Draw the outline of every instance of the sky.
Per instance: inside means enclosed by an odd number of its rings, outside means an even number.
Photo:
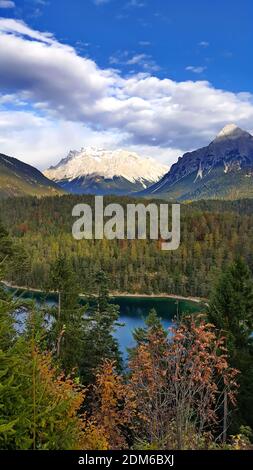
[[[0,0],[0,152],[16,157],[41,169],[56,163],[71,150],[92,145],[108,149],[126,148],[170,165],[183,153],[208,144],[225,124],[233,123],[253,133],[253,87],[252,32],[253,4],[252,0],[190,0]]]

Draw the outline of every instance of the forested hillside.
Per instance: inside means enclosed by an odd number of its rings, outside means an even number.
[[[9,280],[16,284],[43,288],[47,281],[49,265],[60,254],[67,257],[77,274],[82,292],[91,290],[91,274],[102,269],[109,275],[111,290],[132,293],[168,293],[199,296],[205,297],[209,295],[211,286],[219,273],[239,255],[243,257],[253,270],[253,240],[252,236],[253,214],[253,201],[249,200],[229,202],[213,201],[208,202],[202,201],[192,204],[181,206],[182,217],[181,244],[178,250],[172,252],[160,250],[160,242],[145,240],[140,241],[122,240],[118,241],[96,240],[87,240],[77,241],[73,239],[71,231],[73,220],[71,213],[74,205],[81,202],[87,202],[93,206],[95,198],[88,196],[68,196],[52,197],[39,200],[35,198],[23,198],[1,201],[0,206],[1,219],[17,242],[25,248],[31,268],[25,274],[20,271],[9,275]],[[107,197],[104,202],[120,202],[124,205],[128,202],[137,202],[132,199]]]

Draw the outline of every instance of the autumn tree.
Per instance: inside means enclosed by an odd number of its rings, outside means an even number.
[[[150,446],[158,448],[175,448],[180,449],[200,447],[202,438],[205,432],[214,432],[218,430],[220,410],[222,410],[225,396],[234,404],[236,392],[236,385],[235,378],[238,372],[228,366],[226,351],[224,349],[224,338],[217,338],[213,327],[200,319],[196,320],[192,319],[173,328],[171,337],[168,341],[161,330],[150,332],[147,342],[140,344],[130,364],[132,389],[135,394],[138,408],[142,413],[138,438],[142,441],[144,437],[146,441]]]
[[[133,392],[128,384],[124,380],[122,376],[117,373],[115,366],[115,362],[107,359],[101,365],[97,371],[95,384],[93,388],[93,398],[92,417],[98,429],[103,429],[103,433],[107,441],[109,449],[114,450],[127,448],[130,437],[130,431],[135,412],[135,401]]]

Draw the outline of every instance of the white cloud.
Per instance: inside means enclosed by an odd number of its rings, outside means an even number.
[[[137,65],[141,67],[144,70],[148,72],[156,72],[161,70],[161,67],[157,65],[155,61],[152,59],[151,55],[142,53],[143,54],[136,54],[129,58],[126,62],[127,65]]]
[[[190,65],[186,67],[186,70],[189,71],[194,72],[192,73],[200,74],[204,72],[207,68],[206,66],[194,66]]]
[[[17,158],[42,170],[46,169],[53,164],[57,164],[60,159],[66,156],[70,149],[79,149],[88,145],[103,148],[115,149],[120,147],[124,147],[141,155],[156,158],[165,164],[170,165],[182,154],[182,150],[178,148],[173,149],[147,145],[136,145],[132,144],[127,133],[121,132],[99,131],[93,130],[85,126],[81,123],[61,120],[57,121],[47,118],[37,116],[31,112],[19,111],[0,111],[0,152]],[[2,102],[8,102],[7,96]]]
[[[0,0],[0,9],[10,9],[15,8],[15,2],[10,0]]]
[[[167,154],[169,161],[177,153],[208,143],[226,123],[235,122],[247,130],[251,130],[253,117],[253,96],[249,93],[234,93],[214,88],[208,81],[192,81],[177,82],[168,78],[161,79],[145,72],[124,77],[119,71],[99,68],[94,61],[79,56],[74,48],[60,43],[49,33],[43,33],[33,30],[23,23],[15,20],[0,19],[0,89],[5,90],[5,94],[0,98],[0,151],[16,155],[35,163],[40,162],[40,167],[45,167],[66,153],[69,147],[79,147],[98,142],[99,145],[132,147],[164,159]],[[127,60],[137,60],[129,56]]]
[[[116,148],[124,138],[123,134],[118,133],[118,135],[109,131],[98,131],[92,130],[79,122],[73,122],[65,120],[60,120],[56,121],[50,118],[37,116],[36,114],[26,111],[4,111],[0,109],[0,152],[20,159],[43,170],[56,163],[67,154],[69,149],[78,149],[87,145],[92,145],[107,148]]]
[[[127,62],[128,65],[132,65],[139,64],[143,62],[143,60],[145,60],[149,58],[149,56],[145,54],[138,54],[136,55],[135,55],[127,61]]]
[[[54,39],[53,34],[46,32],[42,33],[38,31],[32,29],[26,25],[23,21],[10,18],[0,18],[0,32],[3,36],[5,33],[14,35],[12,36],[21,38],[27,36],[27,38],[36,40],[46,44],[54,44],[56,43]],[[57,43],[59,47],[62,44]]]
[[[210,43],[206,41],[202,41],[198,43],[199,46],[204,47],[209,47]]]
[[[151,55],[149,54],[142,53],[131,55],[129,51],[119,51],[114,55],[110,56],[109,61],[110,65],[137,66],[146,72],[156,72],[161,70],[160,66],[156,64]]]

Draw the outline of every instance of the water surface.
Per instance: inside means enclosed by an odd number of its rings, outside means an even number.
[[[152,308],[155,309],[163,324],[164,328],[169,328],[172,324],[173,319],[175,319],[185,312],[191,313],[195,313],[203,310],[203,305],[196,302],[191,301],[165,297],[126,296],[122,296],[118,297],[112,297],[112,303],[119,305],[120,310],[119,321],[123,326],[116,327],[115,336],[119,342],[120,349],[125,360],[127,356],[127,349],[135,345],[132,334],[133,330],[138,327],[143,327],[145,319]],[[15,294],[28,299],[33,299],[39,304],[45,303],[51,307],[57,303],[57,296],[53,294],[45,294],[38,292],[19,290]]]

